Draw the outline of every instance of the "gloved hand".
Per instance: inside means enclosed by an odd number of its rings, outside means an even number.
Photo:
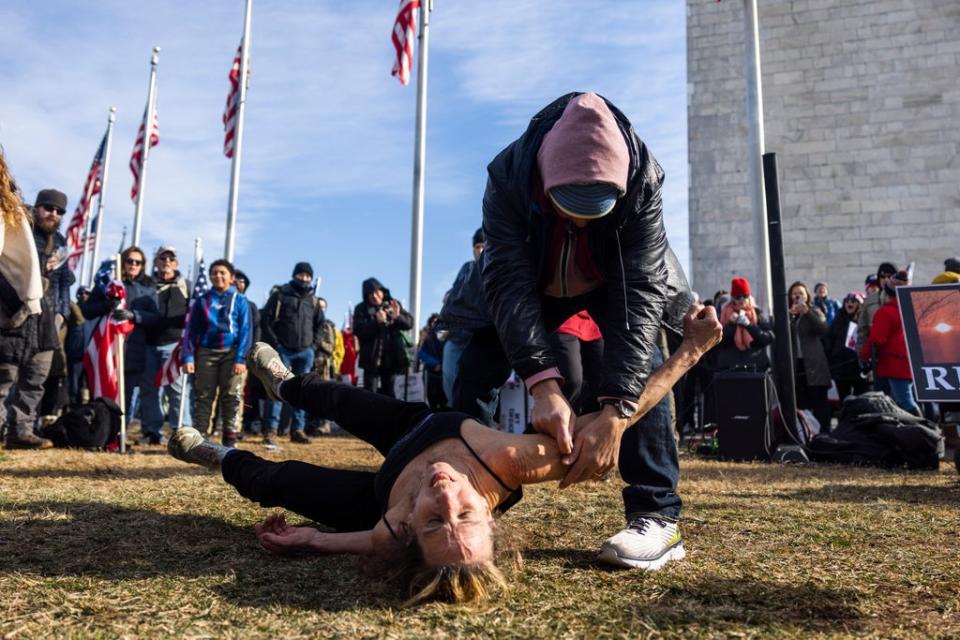
[[[123,309],[117,309],[112,312],[112,319],[116,321],[133,321],[135,317],[134,313],[131,311]]]
[[[751,323],[749,319],[745,313],[740,313],[736,320],[736,324],[740,326],[747,326]]]

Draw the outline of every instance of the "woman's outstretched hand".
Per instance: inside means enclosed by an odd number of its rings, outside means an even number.
[[[274,513],[269,516],[261,523],[254,526],[258,540],[263,548],[271,552],[279,554],[287,554],[308,551],[319,551],[322,547],[322,532],[310,527],[294,527],[287,524],[283,513]]]

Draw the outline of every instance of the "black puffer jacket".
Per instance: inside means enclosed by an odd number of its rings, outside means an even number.
[[[392,299],[389,290],[385,288],[373,277],[364,281],[362,287],[363,302],[355,306],[353,318],[353,330],[359,341],[359,365],[367,374],[376,373],[399,373],[406,370],[409,364],[409,359],[406,352],[406,345],[402,332],[413,328],[413,317],[402,308],[399,316],[386,324],[379,324],[376,319],[377,308],[366,302],[368,294],[374,289],[382,289],[384,304]]]
[[[316,348],[322,336],[324,317],[310,284],[292,280],[275,291],[268,300],[260,315],[260,329],[266,342],[294,351]]]
[[[650,372],[652,355],[661,325],[681,334],[683,316],[693,300],[685,277],[668,244],[663,224],[661,187],[665,174],[623,114],[607,102],[627,140],[631,163],[628,175],[627,192],[611,213],[587,226],[590,251],[604,278],[609,312],[605,338],[604,373],[599,395],[639,398]],[[533,118],[526,132],[497,156],[488,167],[488,181],[483,201],[483,226],[485,241],[483,284],[491,315],[512,365],[524,379],[556,365],[542,322],[538,283],[542,282],[554,216],[545,215],[533,197],[532,188],[538,150],[544,137],[563,112],[568,102],[579,93],[570,93],[556,100]]]

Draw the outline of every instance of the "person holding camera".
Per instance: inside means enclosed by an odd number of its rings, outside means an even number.
[[[392,375],[406,371],[409,364],[405,339],[402,332],[413,328],[412,317],[377,279],[372,277],[362,282],[363,301],[355,306],[353,320],[354,332],[359,341],[359,366],[363,369],[365,389],[393,397]]]
[[[790,286],[788,293],[790,321],[790,330],[793,347],[797,408],[811,411],[821,426],[821,433],[829,433],[831,412],[827,396],[831,383],[830,367],[822,341],[828,330],[826,320],[822,311],[813,305],[813,298],[808,288],[803,282],[797,281]]]

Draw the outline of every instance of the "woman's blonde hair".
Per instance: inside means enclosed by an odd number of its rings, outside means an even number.
[[[523,565],[515,532],[495,521],[492,526],[494,556],[492,560],[475,564],[457,564],[438,566],[427,565],[418,542],[411,536],[404,547],[400,557],[379,558],[367,566],[373,575],[385,576],[389,580],[405,584],[408,597],[403,603],[403,607],[413,606],[430,601],[439,601],[456,604],[467,604],[483,602],[497,593],[507,589],[508,583],[504,571],[513,573]]]
[[[0,147],[0,209],[5,227],[13,227],[20,223],[20,218],[26,214],[25,210],[15,182],[10,174],[3,151],[2,147]]]

